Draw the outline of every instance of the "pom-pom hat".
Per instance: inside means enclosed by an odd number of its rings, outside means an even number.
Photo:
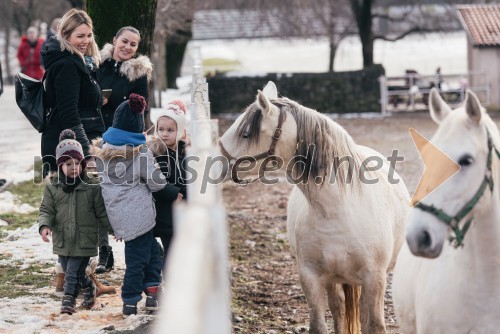
[[[83,166],[81,167],[85,168],[85,163],[82,145],[76,140],[76,136],[74,132],[70,129],[66,129],[61,132],[59,138],[59,143],[56,147],[56,162],[59,167],[62,164],[67,160],[71,158],[75,159],[81,162]]]
[[[169,117],[175,121],[177,125],[177,133],[176,142],[183,138],[185,134],[186,118],[186,110],[185,106],[181,100],[175,100],[168,103],[166,107],[157,115],[158,117],[155,124],[155,135],[158,136],[157,129],[158,125],[158,121],[159,121],[161,117]]]
[[[146,107],[146,100],[140,95],[132,93],[127,101],[122,102],[116,109],[111,127],[103,134],[104,141],[113,145],[135,145],[145,144],[146,140],[143,134],[144,128],[144,111]]]

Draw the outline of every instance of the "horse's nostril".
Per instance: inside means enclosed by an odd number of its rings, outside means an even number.
[[[432,242],[430,235],[427,231],[422,231],[422,232],[418,237],[418,245],[422,248],[427,248],[431,246]]]

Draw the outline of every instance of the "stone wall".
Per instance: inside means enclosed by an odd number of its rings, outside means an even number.
[[[323,73],[268,74],[264,76],[246,77],[235,77],[219,75],[207,79],[209,86],[209,97],[211,104],[211,112],[215,114],[220,113],[240,112],[248,105],[254,102],[258,89],[262,90],[268,81],[273,81],[277,85],[279,96],[285,96],[303,105],[317,110],[323,113],[345,113],[368,112],[380,112],[380,91],[378,78],[386,72],[381,65],[375,65],[370,68],[358,71],[345,72]]]

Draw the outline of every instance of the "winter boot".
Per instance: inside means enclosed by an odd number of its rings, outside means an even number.
[[[56,290],[55,288],[56,293],[64,292],[64,284],[65,274],[62,267],[60,263],[57,263],[55,267],[57,275]]]
[[[137,305],[128,305],[124,304],[122,309],[123,317],[126,317],[132,315],[136,315],[137,313]]]
[[[108,272],[114,269],[114,258],[111,246],[103,246],[99,247],[99,260],[95,273],[100,274],[107,272]]]
[[[89,287],[82,289],[82,293],[83,299],[82,303],[80,307],[86,309],[90,309],[94,306],[95,302],[95,290],[96,290],[92,281]]]
[[[112,294],[116,293],[116,289],[112,286],[107,286],[98,281],[94,274],[92,274],[88,276],[94,283],[96,287],[97,292],[96,293],[96,297],[103,294]]]
[[[67,314],[72,315],[74,312],[75,314],[75,308],[76,300],[74,296],[70,295],[64,295],[62,299],[62,304],[60,313],[63,314]]]
[[[154,312],[158,310],[158,301],[160,294],[161,290],[159,286],[153,286],[146,288],[146,292],[147,300],[146,298],[145,308],[147,311],[151,311]]]

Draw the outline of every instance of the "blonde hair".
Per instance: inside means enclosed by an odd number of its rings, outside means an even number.
[[[85,23],[93,32],[93,25],[92,20],[85,11],[73,8],[64,14],[59,23],[56,36],[61,44],[61,51],[67,50],[73,54],[77,54],[83,59],[84,54],[83,54],[68,41],[69,38],[76,28]],[[87,47],[85,55],[92,57],[96,65],[99,64],[101,59],[99,50],[94,38],[93,36]]]

